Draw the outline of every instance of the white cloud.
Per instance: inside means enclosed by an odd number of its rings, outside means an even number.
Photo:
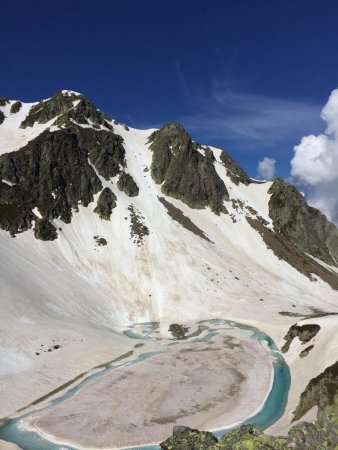
[[[257,176],[258,178],[267,180],[271,179],[275,176],[276,170],[276,160],[272,158],[266,157],[264,157],[264,159],[258,163],[257,172]]]
[[[304,186],[309,203],[323,211],[329,218],[329,219],[338,223],[338,88],[332,91],[327,103],[321,113],[321,118],[327,123],[327,127],[324,133],[316,136],[312,135],[303,137],[299,145],[294,147],[294,156],[291,162],[291,175],[294,181],[300,185]]]

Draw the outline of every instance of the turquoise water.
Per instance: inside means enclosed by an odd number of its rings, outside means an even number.
[[[205,336],[195,339],[190,340],[194,342],[209,342],[218,333],[215,329],[215,325],[227,325],[234,328],[238,328],[252,332],[251,338],[261,341],[265,341],[269,352],[275,359],[274,366],[274,375],[273,386],[261,411],[254,416],[245,421],[240,425],[254,423],[262,430],[266,429],[282,416],[286,406],[287,402],[291,379],[289,369],[283,358],[279,352],[274,342],[269,336],[253,327],[220,319],[215,319],[207,321],[203,321],[199,324],[213,324],[212,332],[207,326]],[[101,371],[88,377],[55,400],[51,401],[48,405],[35,411],[24,415],[16,419],[11,420],[0,429],[0,439],[18,444],[24,450],[78,450],[68,445],[61,445],[52,443],[40,437],[37,433],[28,431],[22,427],[20,423],[24,418],[62,402],[71,396],[81,388],[102,376],[109,371],[114,370],[120,367],[131,365],[150,358],[158,354],[167,352],[163,351],[147,352],[127,362],[122,361],[118,364],[110,364]],[[143,323],[132,326],[124,333],[133,339],[152,339],[151,333],[158,328],[158,323]],[[134,450],[157,450],[161,448],[157,445],[153,446],[134,447]],[[232,429],[225,428],[214,433],[218,438]],[[138,333],[135,329],[142,328],[148,327],[147,333]]]

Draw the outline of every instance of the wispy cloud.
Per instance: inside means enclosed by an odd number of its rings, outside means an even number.
[[[319,130],[319,119],[320,107],[315,104],[300,100],[275,98],[261,95],[257,95],[238,89],[232,81],[222,81],[214,80],[209,88],[199,89],[190,85],[185,78],[179,63],[176,68],[184,93],[184,97],[189,104],[190,108],[194,112],[183,115],[180,119],[187,129],[192,133],[196,132],[207,139],[231,141],[239,146],[244,144],[246,148],[269,147],[288,141],[296,142],[298,138],[310,130]]]

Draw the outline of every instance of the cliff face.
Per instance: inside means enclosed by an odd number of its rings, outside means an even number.
[[[149,137],[150,147],[153,153],[151,172],[153,178],[156,183],[161,184],[162,192],[167,195],[181,200],[189,206],[193,208],[203,208],[210,205],[211,210],[217,214],[227,212],[223,202],[230,199],[224,183],[218,175],[213,164],[214,160],[212,152],[206,152],[203,156],[198,150],[198,145],[194,144],[189,136],[181,125],[174,123],[169,123],[154,133]]]
[[[335,225],[329,222],[325,216],[318,210],[309,206],[302,195],[298,192],[294,186],[279,178],[276,178],[269,191],[271,195],[269,203],[269,214],[273,221],[274,229],[303,251],[331,265],[337,266],[338,262],[338,231]]]
[[[37,231],[35,236],[44,240],[55,239],[57,234],[50,222],[57,217],[66,223],[71,222],[73,212],[78,210],[78,205],[88,206],[94,199],[94,195],[102,189],[101,177],[105,180],[109,180],[119,174],[126,165],[123,139],[114,133],[106,115],[97,110],[93,104],[80,95],[74,94],[64,94],[60,92],[48,100],[39,103],[32,107],[19,127],[27,129],[37,123],[42,124],[55,119],[53,132],[48,128],[24,147],[16,151],[0,155],[0,179],[4,180],[0,188],[0,227],[13,235],[31,228],[32,222],[42,216],[43,221],[36,224],[35,229],[38,230],[44,223],[43,234]],[[10,107],[13,114],[19,111],[18,101]],[[107,203],[107,195],[102,196],[99,205],[102,211],[102,202]],[[102,215],[109,216],[110,207]]]

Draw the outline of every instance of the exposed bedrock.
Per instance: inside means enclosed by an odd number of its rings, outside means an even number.
[[[98,199],[96,208],[93,210],[99,215],[101,219],[110,220],[110,217],[112,213],[113,208],[115,208],[117,199],[116,195],[112,192],[110,188],[106,187],[107,188],[104,188],[100,194]]]
[[[252,181],[245,171],[239,166],[236,162],[227,152],[223,150],[220,156],[221,161],[223,165],[227,168],[227,175],[228,175],[234,184],[238,185],[239,183],[243,183],[247,185],[251,183]]]
[[[56,118],[55,125],[70,125],[74,121],[80,124],[87,125],[92,125],[97,127],[104,126],[107,128],[112,130],[112,126],[108,123],[111,119],[104,113],[98,110],[93,103],[80,94],[75,94],[77,93],[60,91],[55,93],[53,97],[47,100],[42,101],[33,106],[25,119],[21,124],[21,128],[25,128],[33,126],[35,122],[44,123]]]
[[[336,450],[338,443],[338,397],[336,396],[333,404],[325,407],[322,423],[312,424],[313,423],[302,422],[292,427],[286,436],[269,436],[258,429],[254,424],[242,426],[234,430],[227,433],[217,440],[210,432],[197,430],[182,426],[175,426],[173,436],[160,444],[162,450],[168,450],[278,450],[290,449],[305,450]]]
[[[127,173],[123,172],[122,172],[119,177],[117,184],[117,187],[127,195],[130,197],[134,197],[138,195],[139,193],[139,189],[136,183],[131,175]]]
[[[331,414],[332,409],[337,408],[335,413],[336,415],[336,426],[338,432],[338,361],[328,367],[320,374],[309,382],[305,390],[301,395],[299,403],[294,413],[294,420],[299,420],[314,406],[318,406],[318,412],[317,419],[320,425],[324,425],[327,420],[327,416]]]
[[[7,106],[5,105],[9,103],[9,101],[6,97],[0,96],[0,107],[2,107]]]
[[[48,219],[44,218],[40,219],[41,218],[36,218],[35,221],[34,234],[36,238],[44,241],[55,240],[57,237],[57,232],[56,228]]]
[[[37,206],[42,216],[49,220],[60,218],[67,223],[71,222],[72,208],[77,210],[79,202],[86,207],[93,199],[93,195],[102,189],[101,181],[96,174],[94,169],[88,162],[88,150],[80,146],[77,134],[69,130],[60,130],[53,133],[46,131],[29,143],[23,148],[17,151],[0,155],[0,179],[4,179],[12,184],[0,190],[0,203],[2,210],[1,223],[10,221],[12,234],[30,228],[29,212]],[[7,225],[1,228],[8,229]]]
[[[273,222],[274,228],[277,232],[284,236],[302,250],[314,256],[331,265],[338,266],[338,230],[335,225],[328,221],[326,217],[318,210],[308,205],[303,196],[299,193],[295,187],[280,178],[276,178],[268,191],[271,195],[269,203],[269,214]]]
[[[312,338],[316,336],[320,330],[320,326],[317,324],[309,324],[299,325],[295,324],[290,327],[284,339],[286,342],[281,349],[283,353],[286,353],[289,349],[292,342],[297,336],[303,345],[313,339]]]
[[[10,111],[11,114],[16,114],[21,108],[22,107],[22,103],[19,101],[14,102],[11,106]]]
[[[199,146],[193,142],[182,126],[176,123],[170,123],[150,135],[149,140],[151,143],[150,148],[153,153],[151,169],[151,174],[154,180],[158,184],[162,184],[161,189],[164,194],[178,199],[182,201],[192,208],[204,208],[208,206],[217,214],[227,211],[224,205],[224,200],[229,200],[229,195],[224,183],[220,178],[217,173],[214,166],[214,160],[212,152],[207,152],[203,156],[197,149]]]
[[[4,113],[0,110],[0,125],[4,122],[5,118],[5,117]]]

